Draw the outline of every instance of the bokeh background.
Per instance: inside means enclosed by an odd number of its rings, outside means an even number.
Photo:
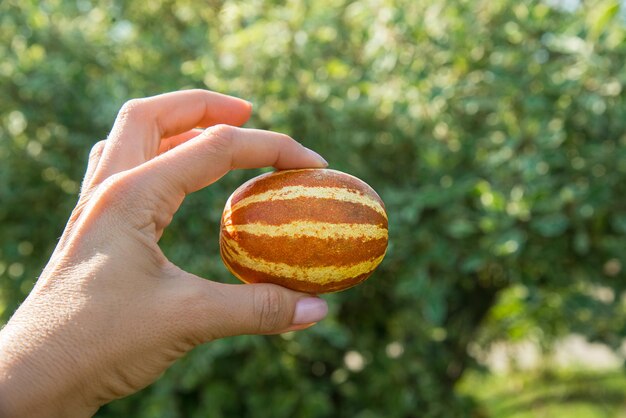
[[[615,0],[436,0],[282,1],[100,0],[1,0],[0,11],[0,323],[5,322],[28,293],[54,247],[75,202],[91,144],[106,137],[117,111],[127,99],[187,88],[206,88],[243,97],[254,103],[255,112],[248,126],[285,132],[324,155],[332,167],[361,177],[378,191],[388,207],[391,241],[385,261],[370,280],[351,290],[325,296],[331,307],[329,318],[307,331],[279,336],[247,336],[222,340],[197,348],[143,392],[101,408],[98,417],[535,417],[626,417],[626,386],[622,345],[626,332],[626,6]],[[218,256],[218,222],[228,194],[259,171],[238,171],[188,198],[161,241],[165,253],[180,266],[205,278],[234,283]],[[582,348],[569,362],[559,361],[559,347],[574,337]],[[593,356],[584,347],[599,347],[609,361],[601,371],[584,362]],[[528,350],[536,355],[527,367]]]

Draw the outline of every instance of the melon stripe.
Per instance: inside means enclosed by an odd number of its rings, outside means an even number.
[[[235,242],[232,240],[222,240],[222,252],[232,269],[236,270],[237,264],[245,268],[272,275],[291,279],[312,281],[319,284],[323,284],[346,280],[347,278],[351,278],[362,275],[371,271],[383,260],[385,254],[366,261],[348,265],[315,267],[307,267],[291,266],[284,263],[269,262],[259,258],[252,257]]]
[[[348,223],[338,224],[332,224],[317,222],[312,222],[302,221],[279,225],[271,225],[260,223],[255,223],[239,225],[225,225],[224,228],[227,233],[232,235],[238,232],[242,232],[258,236],[281,237],[295,237],[300,236],[317,238],[322,239],[346,239],[350,238],[366,241],[387,238],[388,232],[386,228],[382,228],[378,226],[369,224],[352,224]]]
[[[364,205],[325,199],[309,198],[303,197],[289,200],[277,200],[266,202],[257,202],[249,204],[233,213],[227,208],[224,213],[225,223],[240,224],[245,224],[258,222],[271,225],[278,225],[304,221],[319,222],[334,224],[350,223],[355,224],[371,224],[386,228],[388,222],[386,218],[370,207]]]
[[[269,262],[278,262],[290,265],[306,267],[325,266],[333,266],[351,264],[369,260],[378,256],[385,251],[387,244],[387,238],[371,240],[349,239],[320,239],[312,237],[289,237],[285,236],[275,237],[250,235],[243,232],[238,232],[234,235],[222,234],[222,240],[228,240],[232,239],[239,243],[250,257],[262,259]]]
[[[364,205],[373,209],[387,219],[386,212],[380,203],[370,197],[349,189],[334,187],[317,187],[295,186],[288,186],[278,189],[274,189],[249,196],[238,201],[229,209],[233,212],[257,202],[268,202],[279,200],[288,200],[300,198],[312,198],[327,199]]]
[[[266,263],[260,268],[256,261],[244,257],[242,264],[240,259],[234,257],[228,248],[222,248],[222,254],[228,263],[227,265],[232,272],[243,281],[247,281],[242,275],[237,273],[238,268],[244,268],[248,270],[273,277],[291,280],[314,283],[318,285],[324,285],[336,283],[348,282],[354,278],[370,274],[374,269],[382,260],[384,255],[372,260],[351,267],[339,270],[335,267],[325,267],[295,268],[283,263]]]
[[[313,294],[333,292],[346,289],[356,285],[369,277],[373,273],[370,272],[351,278],[341,281],[337,281],[325,284],[310,282],[303,280],[283,278],[272,276],[237,265],[236,270],[229,266],[229,270],[237,277],[244,282],[249,283],[274,283],[288,288],[302,291],[306,293]]]
[[[289,186],[341,188],[359,192],[364,195],[368,196],[376,201],[384,208],[384,204],[376,192],[368,185],[361,180],[348,174],[329,169],[320,170],[318,169],[302,169],[298,170],[291,170],[279,171],[262,175],[243,184],[233,198],[233,206],[237,203],[239,195],[242,199],[243,197]]]

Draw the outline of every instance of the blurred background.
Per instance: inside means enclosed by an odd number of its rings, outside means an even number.
[[[626,324],[626,6],[618,1],[500,0],[221,1],[3,0],[0,4],[0,322],[4,324],[29,291],[52,251],[75,202],[91,144],[106,137],[118,109],[128,99],[188,88],[205,88],[242,97],[254,103],[255,112],[248,126],[285,132],[326,157],[331,167],[356,175],[374,187],[386,202],[390,222],[390,249],[380,268],[364,285],[326,297],[332,310],[328,319],[307,331],[276,336],[247,336],[217,341],[196,349],[145,391],[103,407],[97,417],[562,417],[626,417],[626,376],[623,365]],[[260,171],[238,171],[188,198],[161,241],[164,252],[177,264],[208,279],[235,283],[218,256],[218,222],[226,199],[237,186]]]

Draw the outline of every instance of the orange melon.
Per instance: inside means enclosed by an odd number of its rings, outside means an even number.
[[[356,177],[332,169],[301,169],[279,171],[258,176],[239,187],[228,199],[222,216],[220,235],[220,253],[225,264],[234,275],[246,283],[273,283],[298,291],[315,294],[339,291],[353,286],[367,279],[384,258],[388,242],[388,219],[383,202],[371,187]]]

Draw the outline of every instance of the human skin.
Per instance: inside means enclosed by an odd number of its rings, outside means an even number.
[[[93,147],[77,205],[51,258],[29,295],[0,333],[0,417],[89,417],[109,401],[129,395],[150,384],[177,359],[196,346],[219,338],[245,334],[272,334],[303,329],[322,319],[327,314],[327,305],[322,299],[269,284],[231,285],[206,280],[186,272],[169,261],[159,248],[158,241],[186,195],[210,185],[232,169],[272,166],[281,169],[327,166],[323,158],[285,135],[269,131],[239,128],[250,117],[251,105],[243,100],[203,90],[189,90],[129,101],[120,111],[109,137]]]

